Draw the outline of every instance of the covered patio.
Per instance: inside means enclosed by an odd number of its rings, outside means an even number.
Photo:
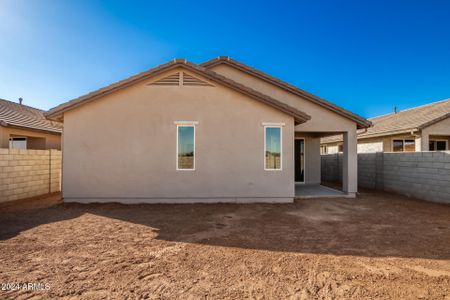
[[[343,135],[343,145],[342,149],[343,155],[342,165],[340,177],[342,178],[342,187],[329,187],[321,184],[323,179],[321,172],[322,166],[320,148],[320,138],[331,135],[338,133],[326,131],[321,132],[295,131],[294,155],[295,175],[295,198],[325,198],[346,197],[350,198],[355,197],[357,190],[357,153],[356,126],[345,131],[337,132]],[[307,124],[298,125],[296,129],[298,128]]]

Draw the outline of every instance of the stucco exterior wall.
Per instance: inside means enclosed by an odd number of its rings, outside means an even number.
[[[295,134],[296,138],[305,138],[305,184],[319,184],[321,181],[321,171],[320,164],[321,166],[320,145],[320,138],[309,133],[305,132],[296,132]]]
[[[340,132],[356,130],[355,122],[352,121],[338,114],[300,97],[284,90],[274,85],[238,70],[230,66],[222,64],[212,67],[212,70],[216,72],[263,93],[292,106],[306,113],[311,116],[311,120],[305,123],[296,126],[296,131],[303,132]]]
[[[10,135],[24,136],[29,138],[27,142],[28,148],[31,149],[43,150],[48,149],[61,149],[61,135],[57,134],[53,134],[42,132],[27,130],[14,128],[2,127],[0,125],[0,148],[9,148],[9,139]]]
[[[358,153],[372,153],[379,152],[378,149],[382,149],[381,152],[392,152],[393,140],[397,139],[408,140],[416,140],[416,152],[419,149],[417,144],[420,139],[418,136],[414,136],[409,134],[401,134],[399,135],[393,135],[381,137],[358,139]],[[343,143],[341,142],[337,143],[332,143],[322,144],[327,146],[328,154],[332,154],[337,153],[337,145]],[[380,143],[382,146],[381,148]]]
[[[65,201],[92,202],[118,201],[126,203],[147,202],[153,203],[166,202],[290,202],[294,196],[294,165],[293,161],[294,139],[294,122],[293,118],[277,110],[248,97],[217,84],[212,87],[170,86],[151,86],[144,82],[114,93],[70,111],[64,114],[63,196]],[[175,121],[196,121],[196,171],[176,171],[176,128]],[[263,122],[285,123],[282,132],[282,171],[264,171],[264,131]],[[169,75],[169,72],[154,79]]]
[[[275,85],[241,71],[228,65],[221,64],[212,67],[212,70],[227,77],[281,101],[298,109],[306,113],[311,116],[311,120],[305,123],[296,126],[295,131],[304,133],[308,132],[315,133],[317,137],[321,134],[342,133],[347,139],[344,148],[348,150],[345,154],[344,165],[344,171],[343,190],[350,194],[354,194],[357,190],[357,164],[356,141],[356,123],[351,120],[300,96],[291,93]],[[314,179],[315,183],[318,171],[320,179],[320,140],[317,145],[317,153],[314,158],[306,162],[307,168],[313,169]]]
[[[448,118],[446,119],[441,121],[425,128],[421,131],[424,133],[431,135],[450,135],[450,118]]]
[[[450,118],[447,118],[437,123],[432,125],[425,128],[421,131],[420,146],[421,144],[422,151],[428,151],[429,149],[429,140],[434,139],[432,138],[439,139],[443,139],[447,140],[447,144],[449,145],[450,139],[449,140],[450,132]]]
[[[357,151],[359,153],[371,153],[382,152],[384,151],[383,146],[383,141],[376,141],[368,142],[364,141],[360,141],[358,142]]]

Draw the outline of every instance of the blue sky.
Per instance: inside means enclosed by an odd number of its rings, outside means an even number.
[[[0,0],[0,97],[12,100],[23,97],[26,104],[46,109],[177,57],[182,57],[197,63],[222,55],[227,55],[333,102],[365,117],[369,117],[391,112],[394,106],[403,109],[450,97],[450,1],[238,1],[120,1]]]

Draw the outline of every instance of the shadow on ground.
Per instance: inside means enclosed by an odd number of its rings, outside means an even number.
[[[256,204],[238,205],[231,204],[185,205],[123,205],[115,203],[109,204],[58,204],[50,207],[25,210],[21,209],[0,213],[0,241],[6,241],[19,235],[23,232],[42,225],[54,227],[53,233],[58,236],[58,227],[65,222],[73,222],[72,236],[60,237],[64,239],[76,239],[78,226],[83,226],[83,230],[101,231],[103,220],[99,220],[91,224],[79,224],[84,222],[80,217],[87,214],[148,227],[149,231],[156,232],[155,240],[159,240],[273,251],[338,255],[353,255],[371,257],[399,257],[443,259],[450,259],[450,206],[411,200],[400,196],[376,192],[366,191],[356,199],[311,199],[297,201],[293,204],[271,205]],[[112,233],[105,231],[106,238]]]

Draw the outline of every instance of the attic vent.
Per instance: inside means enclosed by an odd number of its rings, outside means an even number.
[[[163,78],[157,81],[151,83],[148,85],[180,85],[201,86],[213,86],[207,82],[206,82],[188,74],[184,72],[178,72],[176,73],[171,75]]]
[[[180,74],[178,71],[177,73],[161,79],[150,84],[151,85],[174,85],[178,86],[180,81]]]
[[[188,74],[183,72],[183,85],[188,86],[210,86],[212,85],[208,83],[199,79]]]

